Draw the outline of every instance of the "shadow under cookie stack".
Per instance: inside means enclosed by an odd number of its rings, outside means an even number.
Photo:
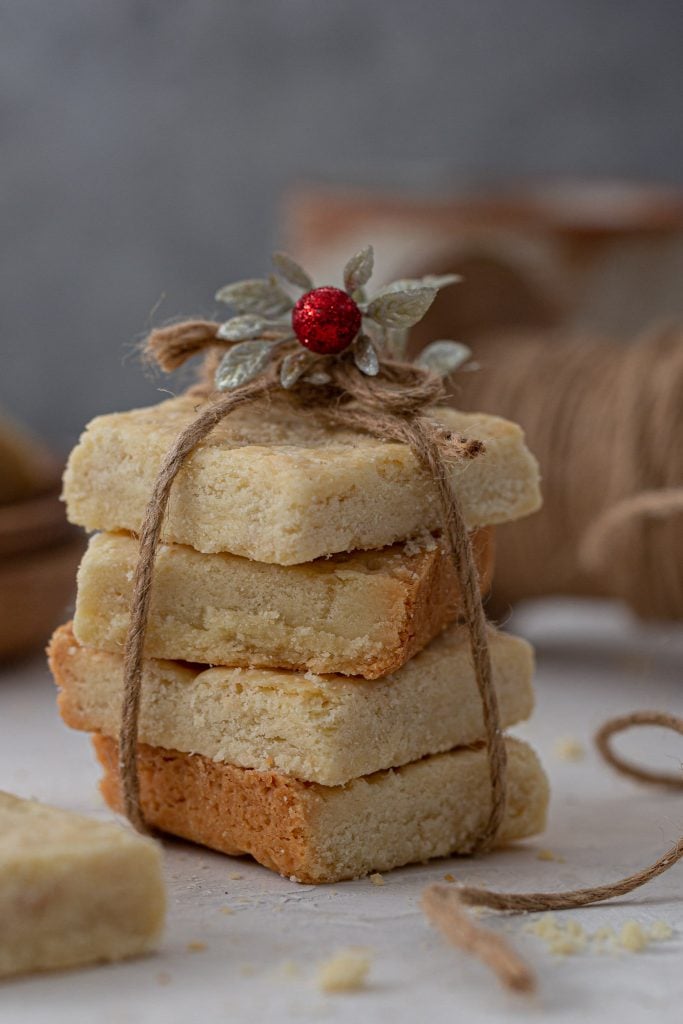
[[[261,404],[237,408],[191,455],[174,483],[156,561],[146,637],[138,757],[142,811],[151,826],[231,855],[250,854],[261,864],[303,883],[333,882],[468,850],[488,820],[490,784],[483,718],[455,572],[438,534],[440,512],[433,484],[407,447],[329,425],[320,414],[302,416],[285,392]],[[88,427],[70,459],[63,488],[70,521],[95,532],[79,571],[75,619],[55,632],[49,651],[62,717],[69,726],[90,732],[103,770],[102,793],[112,809],[122,809],[117,747],[123,688],[123,656],[141,523],[161,461],[180,430],[196,415],[198,398],[183,395],[150,408],[97,418]],[[453,479],[474,545],[482,591],[489,587],[493,564],[493,526],[531,513],[539,504],[537,467],[517,426],[497,418],[442,409],[437,416],[451,431],[486,442],[484,455],[452,466]],[[524,838],[543,829],[548,796],[546,778],[531,748],[508,737],[508,800],[498,843]],[[527,719],[532,710],[533,653],[526,642],[491,628],[488,638],[503,727]]]

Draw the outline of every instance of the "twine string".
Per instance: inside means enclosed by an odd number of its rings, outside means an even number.
[[[438,490],[443,528],[456,570],[465,619],[467,624],[473,665],[479,694],[482,703],[491,792],[490,811],[485,825],[467,852],[484,851],[492,846],[505,814],[507,782],[507,753],[501,725],[498,701],[493,679],[485,616],[470,537],[465,525],[459,501],[443,460],[425,435],[425,422],[421,418],[412,424],[416,442],[411,446],[420,460],[429,470]]]
[[[422,894],[421,906],[425,915],[451,945],[477,958],[495,974],[502,985],[512,991],[528,995],[536,990],[537,983],[535,974],[510,943],[500,934],[475,922],[460,898],[461,890],[441,885],[430,885]]]
[[[129,626],[124,649],[124,689],[119,744],[119,768],[122,785],[124,813],[137,830],[143,833],[150,833],[141,808],[137,758],[138,729],[142,684],[144,644],[150,604],[154,563],[164,516],[173,483],[186,458],[223,418],[236,408],[263,396],[279,385],[273,377],[264,377],[220,398],[203,409],[178,437],[162,463],[141,525],[139,554],[134,574]]]
[[[529,993],[536,989],[537,981],[533,971],[502,936],[472,920],[466,907],[480,907],[511,912],[532,912],[577,909],[628,894],[667,871],[683,858],[683,835],[664,854],[646,868],[617,881],[597,886],[561,892],[504,893],[476,887],[435,884],[428,887],[423,894],[422,904],[425,914],[451,944],[464,951],[472,953],[488,966],[504,986],[512,990]],[[683,784],[683,777],[647,771],[618,758],[608,745],[611,737],[622,731],[638,726],[663,726],[683,735],[683,719],[667,714],[646,711],[629,713],[609,720],[602,725],[595,738],[598,750],[618,772],[638,780],[667,786]]]
[[[611,744],[612,737],[618,733],[639,726],[657,726],[670,729],[683,735],[683,719],[668,713],[645,710],[630,713],[609,720],[602,725],[595,736],[595,743],[604,760],[619,772],[636,780],[676,788],[683,788],[683,772],[673,773],[655,771],[638,766],[623,758],[614,751]]]

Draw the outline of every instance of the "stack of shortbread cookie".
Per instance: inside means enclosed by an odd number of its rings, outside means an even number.
[[[284,392],[263,404],[237,408],[190,456],[174,484],[154,573],[139,730],[141,804],[147,820],[160,829],[231,854],[247,853],[276,871],[304,882],[332,882],[468,849],[488,817],[490,788],[483,719],[454,570],[438,536],[439,508],[432,482],[406,446],[331,427],[319,414],[304,415]],[[50,650],[62,717],[69,726],[91,732],[104,773],[101,790],[111,807],[121,807],[117,757],[125,642],[139,529],[160,463],[181,429],[196,416],[198,399],[185,395],[146,409],[101,417],[91,423],[71,456],[63,487],[70,520],[96,533],[81,565],[75,620],[55,633]],[[492,526],[531,513],[539,504],[537,467],[517,426],[494,417],[443,410],[437,415],[453,432],[485,441],[485,454],[452,466],[453,477],[473,540],[483,589],[492,573]],[[499,842],[522,838],[543,828],[548,793],[545,775],[529,746],[508,738],[508,804]],[[490,650],[504,727],[523,720],[532,712],[532,651],[526,642],[490,629]]]

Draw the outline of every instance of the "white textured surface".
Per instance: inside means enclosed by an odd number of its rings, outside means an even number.
[[[634,919],[646,925],[662,918],[675,927],[675,938],[639,953],[612,957],[587,954],[556,960],[536,938],[520,933],[521,918],[499,921],[540,974],[540,994],[530,1003],[499,991],[479,965],[445,946],[420,915],[418,900],[423,886],[450,871],[460,880],[512,889],[573,887],[620,876],[654,859],[683,829],[682,794],[654,791],[615,777],[590,751],[590,736],[603,718],[628,709],[653,707],[683,714],[683,638],[677,632],[639,627],[612,606],[547,603],[519,612],[513,625],[538,647],[538,708],[534,721],[519,732],[534,742],[544,758],[554,792],[549,830],[541,840],[478,860],[449,860],[387,874],[382,888],[365,881],[320,888],[296,885],[246,861],[232,860],[176,842],[167,844],[167,874],[171,895],[170,920],[160,954],[137,962],[6,982],[0,991],[0,1023],[117,1024],[310,1021],[417,1022],[555,1021],[560,1022],[679,1022],[683,990],[682,865],[625,900],[571,914],[589,930]],[[6,670],[0,680],[0,787],[105,817],[96,790],[97,773],[86,737],[66,730],[58,720],[48,675],[40,662]],[[316,964],[349,944],[369,947],[374,957],[367,990],[344,995],[323,995],[315,985]],[[674,770],[682,758],[679,738],[649,731],[623,738],[622,748]],[[588,753],[580,762],[562,762],[553,749],[563,735],[582,740]],[[537,861],[536,852],[548,847],[567,862]],[[188,952],[190,942],[206,943],[203,951]]]

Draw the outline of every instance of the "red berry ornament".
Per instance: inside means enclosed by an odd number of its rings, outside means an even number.
[[[310,350],[318,354],[329,355],[340,353],[353,342],[361,327],[361,313],[356,303],[343,291],[334,287],[321,287],[304,294],[295,304],[292,314],[292,327],[300,343]]]

